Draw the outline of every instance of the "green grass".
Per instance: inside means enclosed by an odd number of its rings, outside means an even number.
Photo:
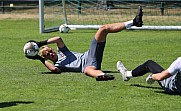
[[[0,56],[0,79],[1,90],[0,97],[0,109],[6,111],[81,111],[167,111],[171,110],[176,111],[181,111],[180,100],[181,96],[164,94],[157,83],[150,86],[145,83],[145,76],[138,78],[134,78],[127,82],[122,81],[120,74],[116,70],[116,62],[121,59],[126,66],[130,70],[149,59],[151,59],[159,63],[166,69],[174,59],[181,55],[180,47],[181,48],[180,40],[181,41],[180,31],[124,31],[120,33],[112,34],[108,35],[102,67],[102,70],[108,71],[116,77],[114,81],[98,82],[93,78],[86,76],[81,73],[75,73],[49,74],[47,69],[38,61],[29,60],[24,57],[22,49],[26,41],[31,39],[38,40],[43,40],[55,36],[61,36],[69,48],[74,51],[83,52],[87,50],[96,31],[95,30],[71,31],[67,34],[62,34],[58,32],[42,34],[39,34],[38,25],[38,21],[34,20],[0,20],[0,47],[1,51]]]

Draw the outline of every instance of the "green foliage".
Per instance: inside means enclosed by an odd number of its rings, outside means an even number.
[[[130,70],[149,59],[156,61],[161,64],[166,69],[174,59],[181,55],[181,51],[180,50],[181,46],[180,42],[181,38],[179,31],[124,31],[120,33],[109,34],[107,40],[102,67],[103,70],[115,75],[115,81],[98,82],[93,78],[86,76],[81,73],[74,73],[50,74],[48,70],[38,61],[29,60],[24,57],[22,49],[26,41],[31,39],[36,40],[43,40],[55,36],[61,36],[69,48],[74,51],[83,52],[87,50],[96,31],[95,30],[71,31],[67,34],[62,34],[58,32],[42,34],[39,34],[38,27],[38,22],[34,20],[0,20],[0,46],[1,50],[0,57],[0,76],[1,80],[0,82],[1,88],[0,99],[0,108],[6,111],[12,110],[15,111],[66,111],[166,111],[170,110],[177,111],[181,110],[180,103],[180,96],[176,95],[170,95],[164,94],[157,83],[150,86],[145,83],[145,79],[146,75],[142,77],[132,79],[128,82],[124,82],[116,69],[116,62],[119,60],[123,61],[126,67]]]

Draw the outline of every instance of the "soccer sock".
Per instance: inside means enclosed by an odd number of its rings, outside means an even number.
[[[126,29],[132,28],[131,27],[133,24],[133,20],[129,20],[131,21],[124,22]]]
[[[105,75],[105,73],[100,73],[102,74],[98,74],[100,75],[98,76]]]
[[[127,76],[128,78],[132,78],[133,76],[132,75],[132,71],[127,71]]]

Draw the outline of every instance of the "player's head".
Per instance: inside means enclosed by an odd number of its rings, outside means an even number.
[[[55,51],[53,51],[55,50],[48,46],[43,46],[40,51],[40,55],[43,57],[47,60],[48,59],[54,62],[56,61],[58,56],[57,55]]]

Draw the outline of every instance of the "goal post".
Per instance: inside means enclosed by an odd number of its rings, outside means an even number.
[[[181,30],[181,1],[179,0],[39,0],[40,20],[40,33],[55,31],[59,31],[59,26],[63,24],[67,25],[70,29],[98,29],[100,25],[107,24],[107,23],[124,22],[134,18],[137,12],[137,8],[140,4],[143,8],[144,15],[143,18],[144,23],[143,27],[132,27],[129,29],[148,30]]]
[[[39,32],[42,33],[44,32],[44,0],[39,0]]]

